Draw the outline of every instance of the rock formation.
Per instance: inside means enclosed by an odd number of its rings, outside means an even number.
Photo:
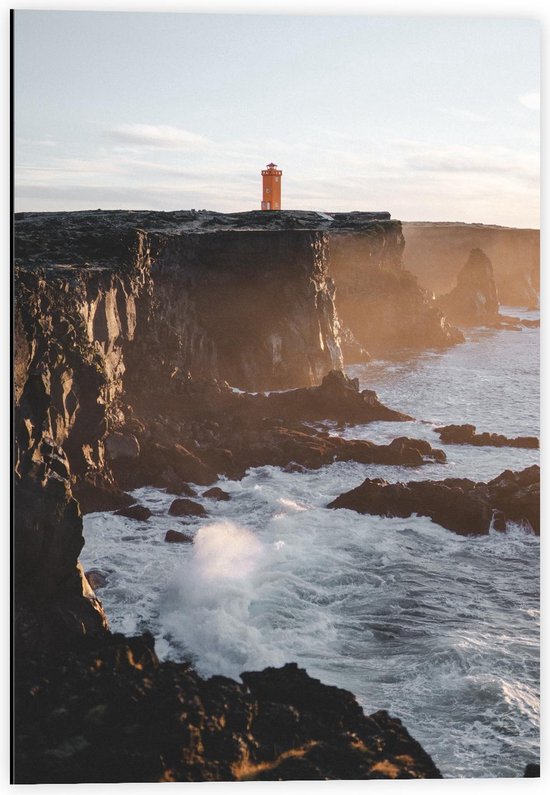
[[[382,479],[367,479],[358,487],[341,495],[329,504],[329,508],[346,508],[362,513],[385,516],[406,517],[415,514],[432,518],[438,524],[462,535],[487,534],[492,526],[498,530],[505,530],[506,521],[527,522],[536,534],[540,533],[540,470],[536,464],[520,472],[506,471],[488,483],[476,482],[466,479],[452,478],[439,481],[413,481],[406,483],[389,483]]]
[[[348,362],[362,361],[360,347],[373,355],[383,356],[394,351],[407,348],[442,348],[464,341],[462,332],[450,324],[429,293],[418,285],[416,277],[402,266],[404,242],[400,224],[385,222],[374,225],[370,232],[333,234],[330,239],[330,273],[336,284],[336,308],[344,328],[351,330],[354,347],[344,346],[344,357]],[[385,235],[377,233],[376,226],[384,227],[388,230]]]
[[[465,264],[458,274],[456,285],[452,291],[438,299],[437,304],[450,320],[463,326],[478,325],[494,325],[499,323],[499,301],[491,261],[481,249],[472,249]]]
[[[539,449],[539,442],[538,438],[529,436],[509,438],[504,435],[486,432],[478,434],[474,425],[468,424],[461,425],[450,425],[437,428],[435,430],[439,435],[443,443],[450,444],[467,444],[475,446],[487,446],[502,447],[506,446],[518,448]]]
[[[481,248],[491,260],[494,269],[496,284],[501,303],[505,305],[538,307],[540,287],[540,231],[536,229],[519,229],[480,224],[417,222],[404,222],[402,226],[406,244],[404,254],[404,265],[417,276],[421,284],[438,295],[449,292],[453,288],[457,274],[473,248]]]
[[[322,684],[294,664],[242,674],[243,685],[219,675],[204,681],[189,665],[157,661],[152,636],[129,638],[114,634],[98,642],[81,643],[63,654],[20,659],[18,666],[15,699],[15,783],[250,781],[300,779],[403,779],[442,778],[431,758],[398,721],[381,710],[367,717],[349,692]]]

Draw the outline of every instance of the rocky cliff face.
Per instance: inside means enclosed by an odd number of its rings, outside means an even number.
[[[538,306],[540,287],[540,231],[535,229],[518,229],[478,224],[411,222],[402,224],[406,245],[404,259],[405,267],[417,276],[422,285],[439,295],[452,289],[456,276],[473,248],[481,248],[492,262],[501,303],[505,305]]]
[[[402,258],[405,245],[400,222],[382,220],[368,233],[332,233],[330,243],[330,272],[337,286],[336,307],[343,326],[351,331],[356,341],[371,354],[382,356],[403,348],[445,347],[463,341],[463,334],[450,324],[427,291],[419,286],[415,276],[403,268]],[[347,361],[356,360],[351,350]]]
[[[336,458],[420,466],[439,452],[403,439],[386,446],[340,440],[338,444],[303,423],[331,417],[339,421],[407,418],[381,405],[374,394],[339,373],[326,374],[342,365],[333,276],[328,269],[331,237],[355,231],[370,236],[360,260],[370,251],[397,268],[400,242],[399,224],[381,216],[294,214],[246,214],[236,219],[209,213],[81,213],[23,214],[16,219],[15,394],[15,643],[24,664],[18,669],[19,705],[18,741],[19,781],[64,781],[87,780],[193,780],[229,778],[342,777],[422,777],[439,775],[432,762],[397,723],[384,716],[365,718],[346,696],[335,701],[323,691],[319,704],[303,704],[297,692],[310,685],[306,676],[248,675],[247,689],[233,683],[208,684],[170,663],[159,665],[152,650],[120,639],[111,644],[106,618],[77,561],[83,543],[80,504],[87,510],[125,506],[132,500],[119,489],[150,483],[184,494],[187,480],[208,485],[222,472],[238,477],[253,463],[320,466]],[[240,394],[222,380],[253,389],[305,386],[284,395]],[[162,733],[165,719],[180,728],[172,740]],[[232,727],[235,710],[246,713],[246,721]],[[90,645],[81,653],[74,650],[83,637]],[[146,732],[134,746],[135,726]],[[159,724],[149,723],[151,715],[165,715]],[[74,735],[83,718],[87,729]]]
[[[162,343],[170,334],[180,347],[176,363],[194,376],[221,378],[242,389],[275,389],[317,384],[328,371],[342,366],[338,325],[334,305],[334,286],[327,269],[327,233],[311,230],[218,231],[204,234],[156,235],[153,239],[152,294],[151,313],[153,332]]]
[[[238,395],[215,378],[229,378],[233,385],[255,389],[317,384],[327,372],[342,365],[333,283],[328,273],[328,226],[372,228],[372,217],[328,219],[311,214],[284,215],[246,214],[241,218],[191,213],[26,213],[16,218],[15,327],[15,466],[18,501],[16,548],[18,593],[22,606],[43,599],[52,606],[61,595],[75,599],[82,612],[81,626],[86,629],[90,605],[99,611],[76,563],[83,541],[80,514],[73,492],[85,510],[122,507],[131,499],[119,490],[149,483],[178,489],[185,480],[210,484],[220,471],[235,474],[250,465],[243,446],[261,447],[264,460],[284,460],[271,429],[260,430],[262,417],[282,416],[283,405]],[[373,417],[381,410],[374,395],[362,396],[342,383],[342,396],[333,397],[328,384],[316,416],[331,411],[330,400],[343,407]],[[230,417],[221,429],[219,417]],[[301,437],[310,444],[309,431]]]
[[[158,662],[150,635],[130,639],[115,635],[98,642],[83,644],[61,655],[24,658],[19,663],[15,698],[18,720],[15,731],[15,783],[254,781],[345,779],[411,779],[442,778],[434,762],[399,722],[382,710],[366,717],[351,693],[319,683],[294,664],[242,674],[243,685],[220,675],[204,681],[186,663]]]

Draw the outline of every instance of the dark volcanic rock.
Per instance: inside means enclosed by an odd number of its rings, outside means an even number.
[[[15,588],[13,633],[15,646],[20,651],[41,647],[45,649],[65,646],[75,636],[86,634],[103,634],[108,624],[101,605],[90,587],[78,562],[78,556],[83,546],[82,519],[78,504],[71,492],[69,465],[63,450],[43,436],[43,431],[39,430],[38,440],[28,439],[28,449],[20,449],[20,459],[15,473],[14,516],[14,580]]]
[[[198,503],[186,498],[181,498],[173,501],[169,509],[169,514],[175,516],[208,516],[207,512],[203,506]]]
[[[218,487],[214,487],[204,492],[202,496],[220,501],[228,501],[231,499],[231,495],[225,491]]]
[[[466,263],[458,274],[456,287],[449,293],[438,298],[438,304],[441,309],[452,322],[462,325],[491,325],[499,322],[499,301],[491,261],[481,249],[472,249]]]
[[[291,427],[267,423],[261,431],[241,429],[233,442],[235,475],[240,478],[248,468],[269,465],[279,466],[284,469],[288,466],[314,469],[338,461],[354,461],[366,464],[378,463],[387,465],[418,466],[435,461],[442,462],[446,460],[444,452],[433,448],[425,440],[409,439],[404,437],[394,440],[389,445],[380,445],[364,440],[349,440],[323,433],[314,432],[308,427],[298,423]]]
[[[346,508],[364,513],[386,516],[406,517],[415,514],[427,516],[440,525],[461,534],[488,534],[493,516],[495,529],[504,530],[506,521],[527,522],[536,533],[540,533],[540,469],[535,465],[520,472],[506,471],[488,483],[479,483],[466,479],[451,478],[440,481],[413,481],[406,483],[389,483],[381,479],[367,479],[358,487],[341,495],[329,504],[328,508]]]
[[[193,543],[193,537],[178,531],[169,529],[166,533],[164,538],[165,542],[170,543]]]
[[[134,505],[129,507],[121,509],[115,512],[115,515],[118,515],[137,520],[141,521],[145,521],[149,519],[152,513],[147,507],[139,505]]]
[[[157,442],[147,441],[143,442],[139,456],[131,461],[121,459],[112,462],[111,466],[118,483],[125,489],[132,489],[146,484],[161,488],[178,488],[182,482],[190,482],[207,485],[217,480],[217,473],[196,455],[179,444],[174,440],[172,444],[161,444]]]
[[[15,783],[132,782],[315,779],[359,779],[438,778],[442,776],[429,756],[398,721],[382,711],[366,717],[351,693],[324,685],[293,664],[242,675],[244,685],[218,675],[204,681],[186,664],[157,661],[151,636],[128,638],[116,635],[99,644],[88,644],[55,658],[38,655],[22,659],[17,668],[15,699]]]
[[[78,481],[73,487],[73,493],[79,504],[81,510],[83,514],[94,512],[99,512],[112,511],[132,505],[135,499],[113,484],[106,483],[99,478],[98,485],[85,478]]]
[[[263,416],[279,417],[288,420],[316,421],[333,420],[341,422],[365,423],[377,420],[394,421],[403,421],[411,419],[408,415],[391,409],[381,404],[375,392],[367,389],[360,391],[358,379],[349,378],[341,371],[333,370],[325,376],[320,386],[293,390],[280,393],[273,393],[266,397],[263,402],[257,402]]]
[[[85,572],[86,578],[91,588],[94,590],[105,586],[107,582],[108,578],[104,573],[97,569],[92,569]]]
[[[186,483],[179,481],[166,488],[166,493],[169,494],[179,495],[179,496],[183,495],[187,497],[194,497],[198,496],[196,490],[191,487]]]
[[[469,444],[475,446],[488,446],[501,447],[506,446],[520,448],[539,449],[539,441],[537,437],[519,437],[509,438],[503,435],[485,432],[477,435],[475,425],[464,424],[462,425],[449,425],[434,429],[439,435],[443,443],[450,444]]]

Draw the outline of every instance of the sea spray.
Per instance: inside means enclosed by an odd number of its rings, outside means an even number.
[[[222,521],[205,525],[197,531],[192,552],[174,575],[161,605],[162,622],[165,634],[179,642],[193,660],[202,675],[211,675],[222,670],[236,676],[247,667],[250,657],[258,658],[258,650],[265,645],[260,627],[255,624],[251,610],[261,577],[266,568],[268,551],[250,530],[229,521]],[[273,649],[265,663],[273,663]],[[281,663],[285,662],[280,654],[274,653]]]

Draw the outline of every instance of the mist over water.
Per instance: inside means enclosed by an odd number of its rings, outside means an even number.
[[[147,487],[134,492],[136,499],[154,512],[149,522],[141,523],[108,513],[85,516],[86,545],[81,558],[86,569],[97,567],[108,574],[108,585],[99,592],[114,630],[132,633],[149,629],[155,636],[160,657],[191,660],[203,675],[220,673],[237,678],[242,671],[295,661],[324,682],[351,689],[367,712],[382,708],[399,717],[432,756],[445,776],[521,776],[525,763],[538,760],[539,658],[539,540],[526,529],[511,525],[507,533],[468,538],[458,536],[423,517],[392,519],[324,508],[330,500],[369,477],[403,480],[466,476],[485,481],[507,468],[520,469],[538,461],[538,451],[441,445],[433,427],[444,422],[470,422],[485,430],[513,435],[538,433],[538,328],[519,332],[473,330],[465,344],[446,351],[347,368],[366,387],[375,389],[384,403],[414,415],[419,421],[404,424],[376,423],[332,432],[381,442],[403,435],[421,437],[446,450],[449,462],[414,469],[340,462],[309,473],[286,473],[272,466],[251,470],[241,482],[219,481],[232,497],[230,503],[201,499],[210,517],[185,521],[185,531],[195,537],[193,545],[164,543],[165,530],[183,525],[166,512],[174,497]]]

